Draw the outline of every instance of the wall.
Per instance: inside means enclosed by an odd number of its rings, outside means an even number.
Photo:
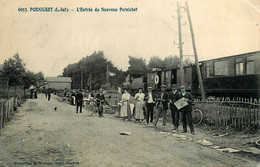
[[[64,83],[60,82],[62,83],[48,83],[47,86],[48,84],[47,88],[51,88],[59,90],[59,89],[63,89],[68,88],[66,89],[71,89],[71,83]]]

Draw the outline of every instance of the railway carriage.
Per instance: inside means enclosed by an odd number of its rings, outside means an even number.
[[[215,59],[205,61],[201,61],[201,67],[203,79],[203,83],[205,88],[205,92],[206,92],[208,96],[218,96],[241,97],[259,97],[260,93],[260,51],[254,52],[231,56]]]
[[[203,83],[206,95],[208,96],[225,97],[223,96],[236,97],[247,97],[260,98],[260,51],[256,51],[258,52],[253,52],[237,55],[203,61],[200,61],[199,63],[201,71]],[[180,86],[180,68],[170,69],[165,69],[162,67],[155,67],[151,72],[144,76],[132,79],[132,87],[136,89],[141,86],[146,91],[147,86],[151,86],[155,91],[160,91],[160,87],[162,84],[166,85],[166,88],[169,92],[172,84],[177,84],[175,85]],[[184,67],[184,84],[187,89],[196,96],[200,96],[200,90],[197,73],[195,65],[192,65]],[[158,83],[154,84],[156,79],[158,79]]]

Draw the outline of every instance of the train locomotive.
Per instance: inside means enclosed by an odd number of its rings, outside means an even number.
[[[247,53],[214,59],[202,61],[199,62],[205,93],[207,97],[211,96],[218,97],[245,97],[260,98],[260,51]],[[160,91],[161,84],[166,85],[166,90],[170,90],[172,84],[177,84],[175,85],[180,86],[180,68],[170,69],[166,69],[162,67],[154,67],[151,72],[141,76],[137,77],[131,79],[130,89],[135,92],[138,88],[142,87],[145,91],[148,87],[152,87],[154,91]],[[195,96],[200,97],[200,90],[197,73],[195,65],[191,65],[184,67],[184,84],[188,91],[189,91]]]

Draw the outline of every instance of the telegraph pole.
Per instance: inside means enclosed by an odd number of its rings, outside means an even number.
[[[107,84],[109,83],[109,66],[107,65],[106,80]]]
[[[90,73],[89,80],[90,90],[92,90],[92,73]]]
[[[177,6],[178,20],[178,24],[179,40],[179,44],[180,60],[180,69],[181,81],[181,85],[184,85],[184,76],[183,61],[183,52],[182,43],[183,45],[182,40],[182,35],[181,26],[181,22],[180,9],[179,2],[177,2]]]
[[[202,100],[205,101],[205,95],[204,88],[203,84],[200,70],[198,61],[198,57],[195,43],[195,39],[193,30],[192,25],[191,17],[190,16],[189,9],[187,1],[186,2],[186,8],[189,22],[191,34],[192,39],[192,43],[193,47],[195,60],[197,71],[198,79],[201,92]]]

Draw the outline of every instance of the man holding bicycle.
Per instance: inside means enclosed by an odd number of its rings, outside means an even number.
[[[95,96],[97,97],[95,97],[98,109],[99,117],[103,117],[103,106],[105,102],[105,97],[103,93],[103,89],[102,88],[98,91],[100,92]]]

